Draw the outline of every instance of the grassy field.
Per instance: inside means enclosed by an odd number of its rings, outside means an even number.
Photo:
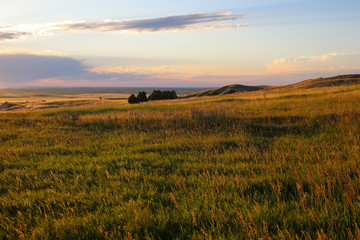
[[[137,105],[94,106],[21,111],[0,112],[0,239],[260,239],[360,239],[360,85],[300,90],[296,89],[270,89],[253,92],[209,97],[150,102]]]

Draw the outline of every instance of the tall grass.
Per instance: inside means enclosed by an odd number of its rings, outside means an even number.
[[[360,90],[358,86],[302,91],[271,91],[251,93],[141,104],[137,106],[62,109],[22,113],[5,113],[0,115],[0,238],[7,239],[260,239],[360,239]]]

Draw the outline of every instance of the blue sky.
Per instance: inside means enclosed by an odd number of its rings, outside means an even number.
[[[0,87],[66,86],[143,87],[213,87],[236,83],[251,85],[281,85],[312,78],[360,72],[360,35],[359,31],[360,21],[358,15],[360,2],[351,0],[336,1],[332,0],[304,1],[288,0],[266,1],[262,0],[244,1],[240,0],[206,1],[168,1],[158,0],[154,1],[134,0],[130,1],[58,0],[48,1],[2,0],[0,11]]]

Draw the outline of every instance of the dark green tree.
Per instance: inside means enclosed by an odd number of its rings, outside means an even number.
[[[131,94],[128,99],[128,103],[132,104],[139,103],[139,101],[137,97],[133,94]]]
[[[177,98],[177,94],[175,90],[171,90],[173,91],[170,91],[170,95],[171,99],[176,99]]]
[[[141,91],[143,92],[139,92],[137,96],[138,101],[141,102],[147,102],[148,100],[147,96],[145,91]]]
[[[154,100],[171,99],[176,99],[177,97],[177,95],[175,90],[169,91],[167,90],[163,91],[159,90],[155,90],[150,94],[149,99],[150,100]]]
[[[148,99],[151,100],[160,100],[161,98],[161,91],[159,90],[154,90],[150,95]]]

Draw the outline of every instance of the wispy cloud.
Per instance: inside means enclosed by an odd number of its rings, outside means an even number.
[[[0,41],[10,40],[23,38],[29,35],[42,36],[63,32],[137,32],[181,31],[200,30],[228,29],[243,28],[250,27],[250,25],[246,23],[242,23],[234,22],[246,16],[230,13],[232,12],[219,12],[215,13],[202,13],[179,15],[174,15],[163,17],[126,20],[121,20],[117,19],[113,20],[86,21],[78,22],[54,23],[31,24],[9,25],[0,25],[1,32],[0,33]]]
[[[0,41],[10,40],[17,39],[30,35],[32,34],[28,32],[0,32]]]
[[[250,24],[234,22],[244,17],[245,15],[234,14],[230,12],[218,12],[216,13],[202,13],[179,15],[174,15],[163,17],[126,20],[121,20],[117,19],[113,20],[86,21],[78,22],[52,23],[30,24],[8,25],[0,25],[0,41],[12,40],[25,38],[30,35],[37,36],[44,36],[61,32],[139,32],[150,32],[173,31],[207,30],[244,28],[252,26]]]
[[[215,13],[203,13],[180,15],[175,15],[163,17],[128,20],[109,20],[71,23],[58,25],[58,27],[64,31],[124,31],[147,32],[167,31],[172,30],[178,30],[211,29],[239,28],[249,26],[245,24],[234,24],[230,25],[226,24],[219,24],[225,22],[238,20],[244,16],[242,15],[237,15],[230,12],[219,12]]]

